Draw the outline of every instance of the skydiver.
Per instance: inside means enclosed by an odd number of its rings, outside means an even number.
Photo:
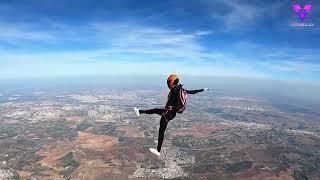
[[[205,91],[209,90],[209,88],[207,88],[196,90],[187,90],[182,87],[183,85],[179,83],[179,79],[176,74],[171,74],[167,79],[167,85],[170,90],[165,108],[157,108],[146,110],[141,110],[135,107],[134,106],[134,110],[137,116],[140,116],[140,114],[157,114],[161,116],[160,123],[158,138],[158,142],[157,149],[153,148],[150,148],[150,151],[154,154],[160,157],[160,153],[164,137],[164,134],[167,127],[168,122],[176,117],[176,113],[182,113],[184,110],[186,106],[187,98],[187,94],[194,94]]]

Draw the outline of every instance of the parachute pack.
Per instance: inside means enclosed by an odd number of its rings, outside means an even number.
[[[179,85],[178,88],[178,98],[176,103],[175,108],[177,112],[178,113],[182,113],[186,108],[188,95],[186,90],[181,87],[184,85]]]

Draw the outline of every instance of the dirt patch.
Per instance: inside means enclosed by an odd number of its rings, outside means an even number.
[[[255,149],[248,149],[247,152],[248,156],[249,154],[250,159],[254,161],[256,163],[273,163],[275,160],[272,156],[267,150],[263,149],[258,149],[259,148]]]
[[[42,147],[37,153],[37,155],[46,157],[39,162],[42,166],[46,166],[52,168],[57,171],[61,170],[58,168],[57,160],[62,157],[64,156],[75,148],[75,146],[73,142],[69,141],[62,141],[52,144],[48,144]]]
[[[66,117],[67,122],[68,121],[75,122],[81,122],[82,118],[81,116],[70,116]]]
[[[257,170],[254,169],[241,173],[234,174],[234,177],[241,180],[249,180],[247,179],[254,180],[262,180],[260,179],[267,180],[293,180],[292,174],[291,170],[285,170],[278,173],[273,172],[275,171],[265,170]]]
[[[110,150],[113,146],[117,144],[118,142],[117,138],[111,136],[103,135],[99,135],[86,132],[79,132],[79,137],[77,141],[77,145],[78,144],[80,148],[92,150],[97,151],[106,151]]]
[[[138,137],[144,138],[144,136],[143,132],[138,129],[134,127],[124,126],[126,127],[121,127],[116,130],[123,131],[125,132],[125,136],[127,137],[134,138],[140,138]]]

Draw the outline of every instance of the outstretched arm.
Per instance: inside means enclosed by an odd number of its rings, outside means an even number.
[[[200,92],[207,91],[210,89],[208,88],[203,88],[205,89],[191,90],[186,90],[187,94],[196,94]]]
[[[203,88],[205,89],[193,90],[186,90],[187,94],[194,94],[208,90],[210,89],[208,88]]]
[[[187,94],[195,94],[201,92],[205,91],[203,90],[205,89],[201,89],[197,90],[186,90]]]

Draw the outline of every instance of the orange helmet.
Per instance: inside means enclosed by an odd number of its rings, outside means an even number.
[[[179,83],[179,79],[176,74],[171,74],[167,79],[167,84],[169,89],[171,89],[175,86],[173,85],[177,85]]]

